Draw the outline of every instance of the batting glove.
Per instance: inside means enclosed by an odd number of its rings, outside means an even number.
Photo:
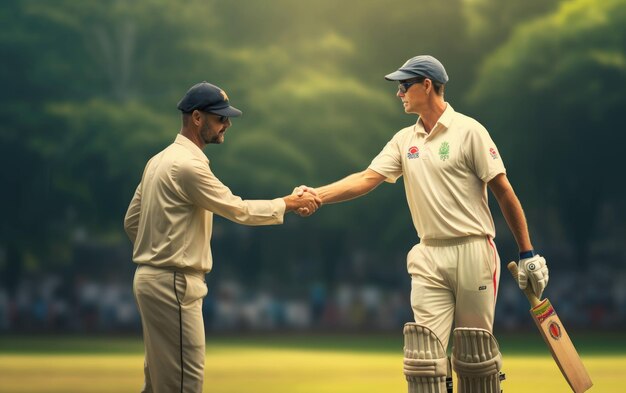
[[[531,286],[536,296],[540,299],[543,292],[549,281],[549,272],[545,259],[537,254],[530,257],[520,259],[518,263],[518,284],[521,289],[525,289],[530,281]]]

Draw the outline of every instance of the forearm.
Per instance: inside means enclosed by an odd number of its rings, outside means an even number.
[[[237,196],[231,195],[218,201],[213,201],[206,209],[229,220],[239,224],[251,226],[272,225],[282,224],[286,210],[286,205],[284,200],[280,198],[269,200],[244,200]]]
[[[317,193],[323,203],[337,203],[357,198],[369,192],[378,186],[384,179],[385,177],[369,169],[362,172],[356,173],[348,176],[343,179],[328,185],[316,188]]]
[[[497,197],[498,202],[503,215],[518,245],[520,251],[524,251],[533,249],[531,242],[526,219],[520,202],[512,188],[510,188]]]

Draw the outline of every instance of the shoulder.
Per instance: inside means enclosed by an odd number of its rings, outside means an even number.
[[[207,178],[205,177],[211,176],[211,172],[208,163],[192,155],[187,155],[183,156],[178,156],[172,166],[173,173],[176,179],[183,182],[196,182]]]
[[[456,112],[454,116],[453,128],[458,132],[463,139],[482,138],[489,137],[489,133],[485,127],[481,123],[475,119],[469,116]]]
[[[487,132],[486,128],[477,120],[467,115],[457,112],[455,112],[454,116],[454,120],[455,126],[466,130],[469,132]]]
[[[190,156],[179,157],[176,161],[175,167],[177,168],[179,172],[191,173],[209,171],[209,167],[208,163],[196,157],[189,155]]]
[[[412,125],[407,127],[403,128],[395,133],[391,140],[400,143],[407,138],[409,138],[415,131],[415,125]]]

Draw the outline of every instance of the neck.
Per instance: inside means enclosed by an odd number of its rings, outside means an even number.
[[[184,136],[190,140],[202,150],[205,146],[205,145],[200,136],[198,132],[195,132],[183,126],[180,131],[179,133]]]
[[[425,130],[429,134],[447,107],[447,105],[442,98],[436,98],[430,102],[427,108],[419,114]]]

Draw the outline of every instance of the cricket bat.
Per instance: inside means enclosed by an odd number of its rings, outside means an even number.
[[[529,282],[527,287],[523,291],[529,301],[531,306],[530,313],[561,372],[575,393],[582,393],[589,389],[593,384],[589,375],[576,350],[553,307],[547,298],[541,300],[534,293]],[[516,262],[510,262],[507,266],[516,282],[518,281],[518,268]]]

